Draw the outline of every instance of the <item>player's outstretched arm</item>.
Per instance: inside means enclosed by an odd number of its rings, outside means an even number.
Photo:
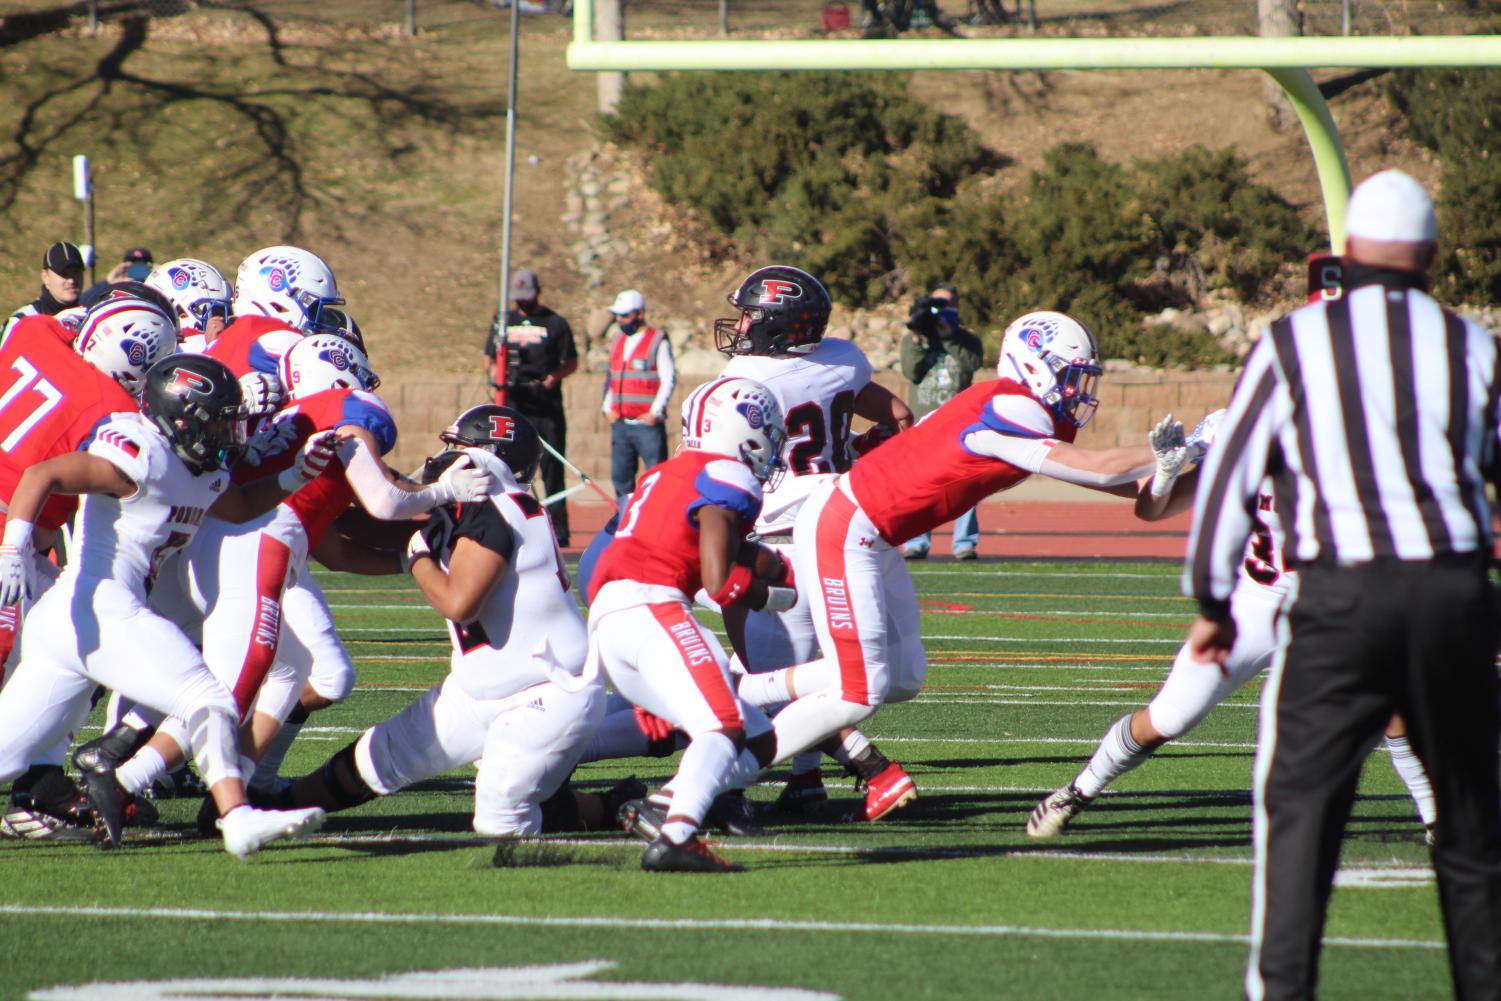
[[[1184,476],[1184,468],[1191,460],[1182,425],[1169,414],[1148,433],[1148,445],[1154,456],[1156,467],[1152,475],[1139,483],[1136,499],[1135,513],[1138,518],[1147,521],[1161,520],[1191,505],[1196,477],[1191,474]],[[1185,479],[1192,481],[1187,488],[1180,487],[1180,482]]]
[[[879,424],[893,425],[901,430],[911,427],[914,422],[914,416],[909,406],[891,391],[875,382],[870,382],[856,395],[854,406],[855,414]]]
[[[403,572],[402,560],[396,552],[378,549],[365,545],[341,532],[337,526],[332,526],[322,537],[310,555],[329,570],[367,575],[391,575]]]
[[[334,459],[336,442],[332,432],[321,432],[311,436],[304,444],[293,464],[274,476],[267,476],[242,485],[232,485],[210,506],[209,513],[215,517],[235,523],[242,523],[261,516],[320,475]]]
[[[477,616],[486,598],[505,572],[507,561],[501,554],[468,538],[460,538],[454,546],[446,572],[433,556],[423,532],[413,534],[404,562],[430,605],[444,618],[457,623],[468,622]]]
[[[480,500],[491,492],[495,481],[486,470],[476,467],[467,456],[450,466],[438,481],[430,486],[420,486],[402,477],[382,461],[374,436],[363,427],[345,426],[337,430],[341,440],[339,460],[344,464],[347,478],[358,502],[373,517],[383,520],[404,520],[452,502],[468,503]]]

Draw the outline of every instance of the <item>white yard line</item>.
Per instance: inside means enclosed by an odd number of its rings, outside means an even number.
[[[1020,926],[819,921],[745,918],[721,919],[625,917],[583,915],[571,917],[477,914],[310,911],[236,911],[215,909],[0,905],[0,914],[20,916],[49,916],[164,920],[395,925],[505,926],[667,931],[816,932],[887,935],[941,935],[989,938],[1030,938],[1203,943],[1245,945],[1249,940],[1247,935],[1192,931],[1170,931],[1139,929],[1075,929]],[[1436,950],[1445,948],[1442,942],[1430,940],[1332,937],[1324,939],[1324,945],[1360,948]]]

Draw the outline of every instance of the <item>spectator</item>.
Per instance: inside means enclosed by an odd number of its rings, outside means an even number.
[[[542,441],[560,454],[566,454],[566,423],[561,382],[578,368],[577,351],[570,326],[562,316],[539,301],[540,283],[536,272],[524,268],[513,273],[510,287],[511,307],[506,318],[504,350],[497,361],[501,330],[497,310],[484,349],[498,401],[519,411],[531,421]],[[564,489],[563,464],[545,447],[539,469],[546,497],[556,495]],[[566,548],[571,543],[566,503],[561,498],[548,506],[558,544]]]
[[[83,281],[84,259],[78,247],[71,243],[60,241],[52,245],[44,254],[41,271],[41,293],[39,297],[11,314],[5,324],[4,335],[8,335],[12,327],[22,319],[32,315],[54,316],[79,304]]]
[[[129,281],[144,282],[153,270],[154,260],[150,250],[143,247],[132,247],[125,252],[120,263],[114,266],[104,280],[90,287],[83,295],[90,296],[109,285]]]
[[[976,335],[961,326],[957,291],[953,285],[940,284],[913,305],[901,347],[901,363],[904,376],[913,384],[910,402],[915,418],[920,419],[971,385],[974,374],[983,364],[983,345]],[[959,560],[976,559],[980,533],[976,509],[972,508],[953,522],[952,555]],[[926,533],[910,540],[903,546],[903,556],[909,560],[927,558],[931,543],[930,535]]]
[[[675,366],[670,343],[665,333],[645,324],[645,300],[638,290],[621,291],[610,308],[617,331],[612,341],[609,372],[606,380],[602,410],[611,426],[611,476],[617,499],[634,490],[638,458],[643,470],[667,460],[665,416],[676,381]]]

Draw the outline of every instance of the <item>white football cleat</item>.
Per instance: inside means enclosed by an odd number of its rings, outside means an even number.
[[[261,810],[246,805],[233,810],[218,821],[226,850],[237,858],[243,860],[254,854],[267,844],[278,839],[307,837],[320,829],[326,818],[325,810],[315,807],[292,810]]]
[[[1026,832],[1031,838],[1045,839],[1055,837],[1061,834],[1073,818],[1093,801],[1077,791],[1072,784],[1055,791],[1039,802],[1030,815],[1027,823]]]

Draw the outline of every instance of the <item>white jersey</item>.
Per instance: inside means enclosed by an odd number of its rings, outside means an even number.
[[[452,644],[451,680],[476,699],[499,699],[562,675],[581,675],[588,647],[587,631],[547,514],[537,501],[512,481],[508,491],[491,495],[486,502],[459,505],[455,516],[449,508],[436,512],[425,533],[434,556],[446,570],[455,544],[464,537],[503,556],[507,565],[474,619],[461,623],[447,622]]]
[[[1270,479],[1263,483],[1257,498],[1257,509],[1252,518],[1252,531],[1247,543],[1240,570],[1239,586],[1256,587],[1284,596],[1291,587],[1290,571],[1285,562],[1285,538],[1280,520],[1276,514]]]
[[[145,417],[134,413],[117,413],[99,426],[85,449],[88,454],[108,460],[136,484],[136,491],[122,500],[102,494],[88,494],[82,500],[75,545],[78,555],[67,571],[77,576],[115,580],[144,600],[153,573],[168,556],[185,546],[199,529],[207,510],[229,485],[229,474],[222,470],[195,476],[177,456],[168,441]]]
[[[787,472],[764,491],[763,507],[754,531],[761,535],[791,533],[798,509],[820,480],[797,482],[803,476],[844,472],[850,465],[848,446],[856,396],[872,381],[872,368],[863,351],[849,340],[834,338],[819,341],[806,353],[775,356],[741,355],[731,359],[722,373],[722,377],[747,377],[761,383],[776,397],[783,411],[788,436],[781,456]]]

